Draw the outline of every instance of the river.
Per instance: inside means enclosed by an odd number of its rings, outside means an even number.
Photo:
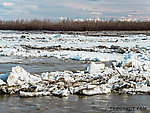
[[[21,98],[17,96],[0,95],[0,113],[114,113],[118,112],[119,113],[121,112],[126,113],[126,112],[131,113],[146,113],[150,112],[150,104],[149,99],[150,101],[150,96],[148,95],[124,95],[112,94],[109,94],[105,95],[85,96],[70,95],[69,97],[61,98],[52,96],[40,97],[25,98]],[[116,109],[112,110],[113,107],[118,107],[121,109]],[[129,109],[129,107],[135,107],[134,112],[133,109]],[[127,109],[125,110],[121,110],[124,106]],[[140,109],[138,109],[138,107],[143,107]]]

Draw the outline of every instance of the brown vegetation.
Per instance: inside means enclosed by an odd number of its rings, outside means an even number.
[[[103,31],[107,30],[118,31],[118,30],[123,31],[133,31],[146,30],[150,30],[150,21],[146,21],[130,22],[125,22],[109,20],[110,21],[88,21],[80,22],[68,20],[69,21],[57,21],[53,22],[49,20],[38,20],[34,19],[36,20],[27,21],[23,20],[9,21],[0,21],[0,30],[34,30],[43,30],[60,31]]]

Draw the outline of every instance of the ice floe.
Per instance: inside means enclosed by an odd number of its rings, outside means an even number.
[[[96,64],[93,62],[92,61],[89,67],[88,71],[90,74],[97,73],[101,70],[103,70],[105,68],[105,64]]]
[[[34,75],[31,74],[26,71],[21,67],[20,66],[12,67],[12,72],[5,74],[1,75],[0,82],[0,87],[1,93],[12,94],[18,94],[22,97],[40,96],[53,95],[61,97],[69,96],[70,94],[91,95],[104,94],[113,92],[118,93],[136,94],[145,93],[150,93],[150,79],[149,72],[146,70],[140,70],[136,67],[129,65],[129,67],[123,66],[125,65],[124,63],[122,67],[120,67],[119,68],[117,64],[111,64],[113,65],[108,67],[103,64],[97,64],[93,62],[92,61],[89,67],[88,66],[88,71],[79,71],[75,72],[69,71],[58,72],[60,71],[55,72],[51,72],[41,73],[41,75],[34,74]],[[145,65],[139,64],[138,66],[143,68],[146,64]]]
[[[12,70],[12,71],[8,77],[7,82],[9,86],[17,85],[21,85],[27,83],[31,83],[31,84],[41,81],[40,77],[34,76],[27,72],[21,67],[19,66],[15,66],[17,67],[13,67]]]
[[[0,38],[0,56],[5,56],[26,57],[53,57],[65,59],[69,59],[85,61],[106,61],[123,60],[123,58],[129,54],[134,55],[132,54],[136,54],[138,59],[145,61],[146,60],[150,60],[149,51],[150,51],[150,47],[149,43],[150,39],[150,36],[142,35],[143,34],[135,35],[128,35],[125,37],[109,37],[105,36],[105,37],[101,36],[97,37],[91,36],[73,35],[57,34],[50,34],[46,33],[44,34],[32,33],[24,34],[16,32],[12,33],[2,32]],[[0,59],[0,63],[4,61]],[[10,60],[12,59],[7,59]]]

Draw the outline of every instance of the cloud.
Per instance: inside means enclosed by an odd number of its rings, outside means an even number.
[[[100,1],[98,0],[87,0],[90,1]]]
[[[27,9],[28,8],[32,10],[37,10],[38,8],[38,6],[36,5],[27,5]]]
[[[65,17],[59,17],[60,20],[67,20],[69,18]]]
[[[125,1],[117,0],[1,0],[0,3],[1,4],[0,9],[0,18],[4,19],[9,18],[21,18],[19,17],[26,18],[38,18],[43,19],[45,18],[52,19],[50,18],[57,19],[60,17],[67,17],[71,19],[78,18],[82,18],[86,19],[87,18],[91,18],[96,16],[101,17],[104,19],[117,18],[122,16],[127,17],[129,16],[127,15],[132,15],[132,17],[145,18],[149,17],[150,13],[150,9],[149,4],[150,6],[150,1],[148,0],[144,0],[144,2],[140,0],[123,0]],[[6,14],[9,13],[7,17]]]
[[[136,12],[135,13],[131,13],[129,14],[136,15],[141,15],[145,13]]]
[[[8,16],[12,15],[10,16],[15,15],[13,16],[18,15],[22,14],[20,15],[24,14],[25,15],[30,13],[27,11],[26,11],[19,9],[14,9],[12,10],[4,10],[1,12],[0,13],[2,13],[6,15],[10,15]]]
[[[138,15],[145,14],[143,13],[139,10],[134,10],[136,11],[131,11],[131,13],[129,14],[134,15]]]
[[[15,13],[26,14],[30,14],[28,13],[30,12],[26,11],[20,9],[17,9],[13,10],[9,10],[8,13],[12,13],[17,14]]]
[[[102,15],[104,13],[96,12],[92,12],[89,14],[94,15]]]
[[[1,4],[5,7],[10,7],[14,6],[14,3],[3,2],[5,3]]]
[[[143,12],[143,10],[128,10],[123,13],[129,14],[126,16],[130,16],[141,15],[145,15],[147,13]]]

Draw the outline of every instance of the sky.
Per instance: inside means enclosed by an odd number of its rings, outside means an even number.
[[[8,20],[25,19],[29,19],[27,20],[34,19],[49,19],[56,20],[62,18],[79,19],[96,18],[98,17],[102,19],[117,19],[122,17],[129,18],[135,18],[141,20],[145,20],[150,19],[150,0],[0,0],[0,19],[3,20]]]

